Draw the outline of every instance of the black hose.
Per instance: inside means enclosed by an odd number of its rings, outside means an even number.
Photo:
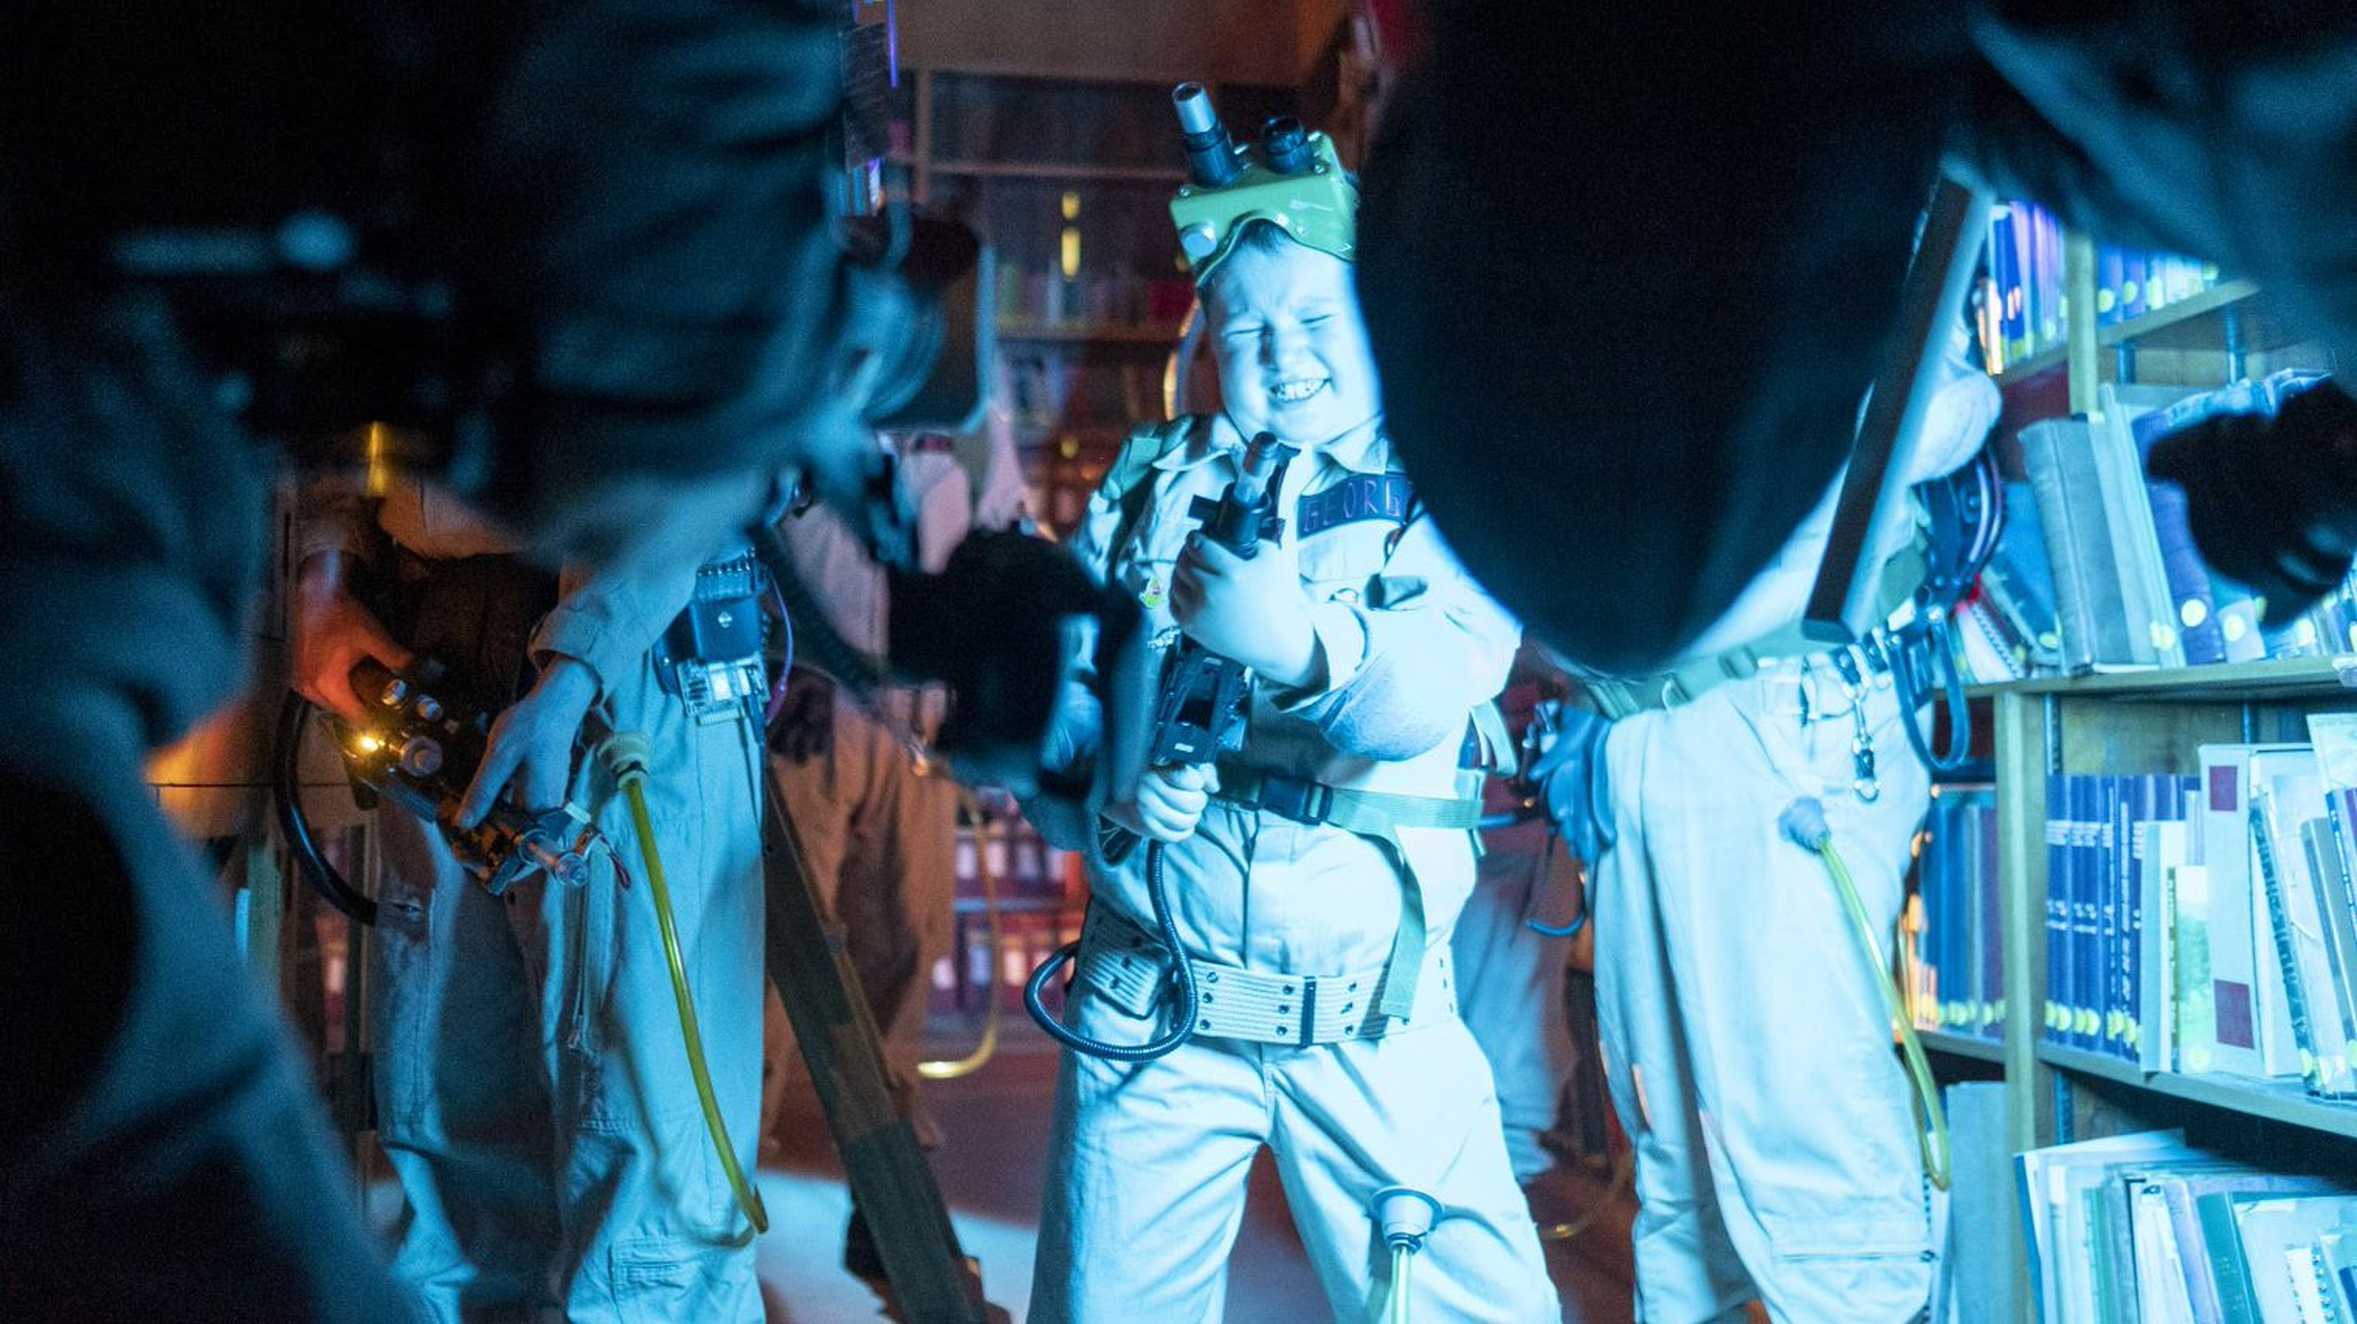
[[[306,883],[337,910],[360,924],[373,925],[377,918],[377,903],[354,887],[321,855],[300,801],[301,744],[312,708],[303,697],[289,690],[282,705],[277,731],[276,748],[278,759],[274,798],[278,824]]]
[[[1076,1051],[1109,1061],[1145,1062],[1167,1055],[1191,1038],[1199,1010],[1199,993],[1191,962],[1186,956],[1168,903],[1163,876],[1163,842],[1148,840],[1145,863],[1148,894],[1157,930],[1172,962],[1171,981],[1178,995],[1178,1014],[1167,1032],[1141,1045],[1122,1045],[1096,1039],[1065,1026],[1045,1005],[1044,990],[1056,973],[1077,957],[1081,943],[1068,943],[1040,964],[1025,983],[1024,1001],[1027,1012],[1053,1039]]]

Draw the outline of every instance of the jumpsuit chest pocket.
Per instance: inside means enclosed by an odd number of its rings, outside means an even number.
[[[1410,585],[1396,582],[1400,577],[1387,574],[1399,526],[1388,522],[1365,522],[1314,534],[1300,541],[1298,555],[1304,589],[1313,603],[1333,602],[1377,608],[1399,605]],[[1420,592],[1421,580],[1411,586]]]

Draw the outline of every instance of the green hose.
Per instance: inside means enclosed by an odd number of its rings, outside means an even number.
[[[1912,1021],[1904,1012],[1871,921],[1854,882],[1823,821],[1821,808],[1809,800],[1795,804],[1796,811],[1806,804],[1816,817],[1797,828],[1789,816],[1785,826],[1802,844],[1818,853],[1835,883],[1897,1033],[1917,1097],[1919,1139],[1926,1175],[1934,1187],[1945,1192],[1950,1188],[1950,1139],[1947,1120],[1927,1059]]]
[[[751,1222],[754,1236],[767,1232],[769,1224],[764,1204],[742,1171],[715,1096],[685,969],[667,883],[643,789],[646,778],[643,738],[616,736],[602,750],[628,802],[659,923],[683,1039],[708,1132],[738,1202]]]

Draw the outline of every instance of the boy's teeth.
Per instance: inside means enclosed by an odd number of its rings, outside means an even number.
[[[1280,383],[1273,392],[1275,398],[1281,402],[1288,403],[1298,402],[1316,393],[1325,384],[1322,380],[1298,381]]]

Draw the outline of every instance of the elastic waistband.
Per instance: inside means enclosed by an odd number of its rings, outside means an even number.
[[[1390,976],[1388,966],[1335,974],[1301,974],[1248,969],[1197,959],[1190,962],[1198,983],[1198,1014],[1194,1036],[1293,1046],[1310,1046],[1381,1037],[1405,1024],[1425,1024],[1457,1014],[1447,944],[1436,944],[1425,955],[1420,987],[1428,990],[1411,1017],[1395,1018],[1379,1010]],[[1156,938],[1104,905],[1091,906],[1081,941],[1078,977],[1086,986],[1139,1016],[1149,1015],[1159,999],[1170,957]]]

